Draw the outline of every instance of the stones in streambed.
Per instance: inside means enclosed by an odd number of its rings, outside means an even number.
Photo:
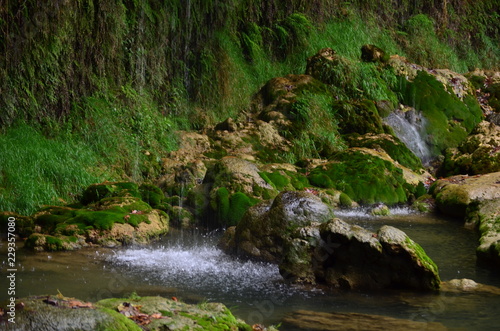
[[[382,331],[389,330],[413,330],[417,331],[424,330],[449,330],[443,324],[436,322],[422,322],[379,315],[356,313],[335,312],[331,313],[327,312],[318,312],[303,310],[298,310],[284,317],[282,324],[283,329],[320,330],[325,331],[329,330],[333,331],[354,330],[378,330]]]
[[[227,307],[219,303],[204,303],[197,305],[186,304],[175,299],[169,299],[158,297],[139,297],[135,295],[130,298],[117,298],[105,299],[94,303],[84,302],[74,298],[68,298],[60,295],[54,296],[35,296],[16,300],[16,315],[15,324],[1,321],[6,330],[33,330],[33,326],[40,330],[164,330],[252,330],[251,326],[233,316]]]
[[[152,239],[168,232],[169,226],[169,217],[163,210],[153,209],[152,205],[159,208],[164,207],[164,197],[159,189],[151,185],[139,185],[129,182],[106,182],[89,186],[82,195],[81,204],[76,204],[64,206],[48,206],[41,209],[30,217],[32,221],[32,229],[31,233],[25,233],[28,237],[25,243],[25,247],[40,251],[72,250],[91,245],[97,245],[111,247],[134,243],[147,243]],[[151,203],[145,202],[142,198]]]

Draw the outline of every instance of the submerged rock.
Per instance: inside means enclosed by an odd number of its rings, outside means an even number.
[[[303,310],[299,310],[290,314],[284,318],[282,326],[285,328],[297,328],[307,330],[330,330],[335,331],[350,330],[378,330],[382,331],[389,330],[448,330],[445,326],[437,322],[422,322],[396,318],[386,316],[378,315],[355,313],[339,313],[316,312]]]

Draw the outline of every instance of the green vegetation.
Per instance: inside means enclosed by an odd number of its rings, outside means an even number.
[[[259,200],[254,198],[249,197],[245,194],[241,192],[236,192],[232,195],[224,186],[216,190],[216,198],[211,208],[216,212],[216,219],[217,225],[226,226],[230,226],[237,225],[247,210],[252,206],[256,204]]]
[[[324,188],[334,188],[343,192],[351,199],[361,203],[370,204],[381,202],[390,205],[407,202],[409,196],[416,193],[416,187],[407,184],[403,177],[401,170],[397,168],[389,162],[375,156],[357,151],[346,151],[335,155],[332,162],[314,169],[309,173],[309,180],[313,185]],[[343,201],[347,204],[347,200],[344,196]]]
[[[161,171],[161,159],[177,147],[175,130],[197,128],[218,122],[249,108],[251,96],[271,77],[305,73],[306,59],[323,47],[332,47],[339,55],[339,63],[328,73],[333,79],[328,96],[316,93],[299,95],[293,110],[307,130],[290,132],[296,148],[285,157],[292,163],[306,156],[327,156],[344,148],[337,134],[338,119],[333,118],[337,111],[349,109],[374,111],[364,100],[398,102],[398,96],[392,91],[397,81],[392,71],[381,64],[360,62],[360,48],[366,44],[375,44],[387,53],[407,56],[408,60],[435,67],[447,67],[460,73],[475,67],[496,69],[500,60],[500,17],[497,0],[487,0],[476,3],[461,1],[430,6],[425,1],[375,2],[326,0],[311,2],[292,0],[284,4],[277,0],[225,1],[196,1],[187,6],[183,2],[145,1],[83,1],[41,3],[35,0],[9,1],[0,12],[0,29],[4,37],[0,42],[0,78],[2,92],[0,98],[0,210],[11,210],[27,215],[43,205],[77,202],[82,189],[91,183],[106,180],[131,180],[141,183],[158,177]],[[456,143],[477,120],[478,106],[467,99],[468,108],[458,110],[472,112],[469,118],[458,115],[452,143]],[[425,84],[434,84],[422,75],[419,82],[409,83],[398,90],[404,101],[419,104],[411,95],[415,89],[425,96]],[[443,94],[423,98],[420,103],[439,101],[447,109],[446,118],[452,121],[457,117],[455,101]],[[441,134],[442,124],[433,121],[435,138]],[[435,141],[439,149],[445,146],[441,141]]]

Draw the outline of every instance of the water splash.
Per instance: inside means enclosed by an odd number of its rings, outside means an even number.
[[[273,264],[259,262],[238,260],[226,254],[215,246],[213,238],[204,238],[193,241],[183,233],[183,238],[177,242],[172,241],[153,248],[132,248],[126,249],[109,258],[108,262],[121,266],[128,267],[129,272],[144,275],[144,278],[153,283],[184,290],[197,291],[211,299],[216,299],[221,295],[228,294],[248,300],[249,296],[256,298],[262,295],[278,296],[284,298],[296,292],[284,283],[277,266]]]
[[[422,114],[412,110],[403,112],[401,111],[395,111],[390,114],[384,119],[385,123],[392,127],[397,137],[417,156],[421,159],[424,164],[429,163],[432,157],[432,154],[425,140],[425,135],[426,119]]]

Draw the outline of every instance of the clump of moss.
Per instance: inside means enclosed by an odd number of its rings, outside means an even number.
[[[353,203],[352,199],[346,194],[342,192],[339,197],[339,203],[341,207],[349,208],[352,207]]]
[[[216,196],[211,205],[216,214],[216,224],[223,226],[230,226],[237,225],[247,210],[261,200],[252,198],[241,192],[236,192],[232,195],[224,186],[216,190]]]
[[[402,174],[402,170],[396,167],[390,162],[369,154],[354,150],[339,153],[334,156],[334,160],[326,165],[317,167],[310,172],[309,179],[312,184],[319,187],[328,188],[333,188],[341,191],[352,199],[361,203],[370,204],[381,202],[390,205],[407,202],[409,196],[416,193],[416,188],[406,182]]]
[[[422,161],[403,143],[396,137],[392,135],[386,134],[374,135],[376,134],[368,134],[362,136],[355,134],[345,137],[350,147],[365,147],[371,149],[382,149],[394,160],[400,164],[414,171],[417,171],[423,168]]]
[[[365,100],[361,101],[339,101],[333,104],[333,110],[336,114],[336,116],[342,119],[339,123],[339,131],[344,134],[357,133],[362,135],[368,133],[385,133],[385,129],[382,121],[374,102],[370,100]]]

